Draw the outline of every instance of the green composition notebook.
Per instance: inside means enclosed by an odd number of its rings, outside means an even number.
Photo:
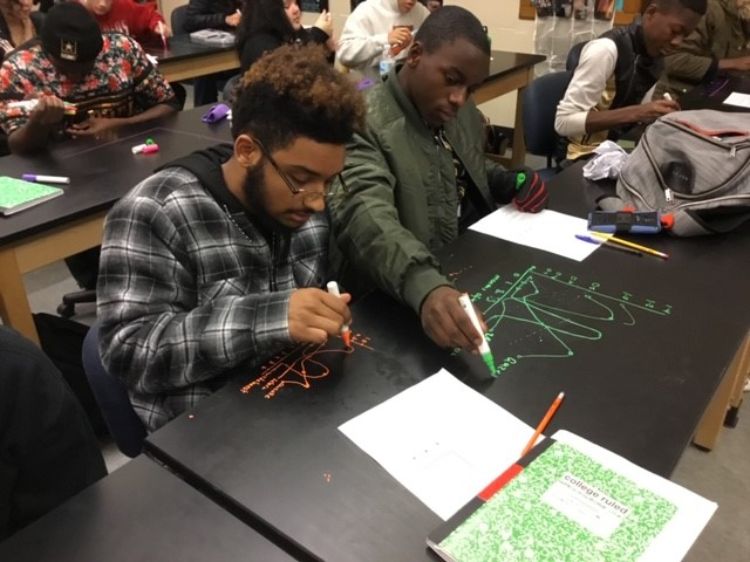
[[[525,457],[517,462],[428,537],[427,545],[445,560],[453,562],[631,562],[639,560],[650,547],[648,559],[653,559],[653,542],[671,522],[670,532],[674,530],[677,503],[639,484],[619,471],[605,466],[575,447],[552,439],[545,439]],[[680,549],[675,546],[658,560],[681,559]],[[681,533],[694,541],[702,527],[693,533],[682,527]],[[704,526],[716,505],[695,496],[708,504]],[[651,475],[647,471],[632,465],[638,472]],[[624,471],[631,476],[638,473]],[[659,546],[665,542],[661,536]]]
[[[13,214],[62,195],[65,192],[59,188],[31,182],[5,176],[0,176],[0,213],[5,216]]]

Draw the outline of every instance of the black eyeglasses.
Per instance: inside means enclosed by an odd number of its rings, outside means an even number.
[[[324,198],[329,195],[334,179],[337,178],[341,184],[343,193],[348,193],[348,187],[344,180],[340,172],[333,178],[324,183],[324,187],[323,191],[311,191],[297,185],[280,167],[260,140],[254,139],[261,152],[290,190],[295,195],[300,195],[305,198]]]

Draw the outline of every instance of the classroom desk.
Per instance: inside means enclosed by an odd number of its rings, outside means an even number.
[[[492,57],[488,79],[474,92],[474,99],[478,105],[511,92],[517,91],[512,155],[505,163],[511,166],[520,166],[524,164],[526,156],[522,114],[524,88],[533,80],[535,65],[545,60],[545,56],[541,55],[499,51],[492,51]],[[194,78],[227,70],[239,69],[239,59],[235,48],[211,47],[190,42],[187,36],[176,36],[169,41],[169,50],[165,53],[163,49],[156,47],[150,47],[145,50],[159,59],[159,69],[169,82]]]
[[[38,337],[33,321],[22,277],[26,273],[100,244],[104,218],[109,208],[135,185],[152,173],[154,169],[191,152],[230,138],[228,124],[205,125],[200,120],[204,107],[176,114],[156,123],[149,123],[118,132],[116,137],[110,140],[81,139],[60,145],[47,153],[32,157],[9,156],[2,158],[2,174],[17,177],[26,172],[32,172],[71,177],[71,184],[64,187],[65,195],[9,217],[0,217],[0,319],[37,343]],[[129,147],[144,142],[147,137],[153,137],[160,146],[160,152],[152,155],[132,155]]]
[[[748,112],[750,109],[722,103],[732,92],[750,94],[750,76],[743,74],[734,74],[720,77],[707,84],[697,86],[679,98],[682,109],[688,110],[695,109],[709,109],[728,112]]]
[[[239,70],[240,62],[235,46],[225,47],[217,47],[191,42],[188,35],[179,35],[169,39],[167,51],[159,46],[149,46],[145,48],[146,52],[159,60],[158,68],[167,81],[174,82],[191,79],[228,70]]]
[[[504,164],[513,167],[524,166],[526,153],[523,122],[523,100],[524,90],[534,78],[534,66],[547,58],[543,55],[518,53],[501,51],[492,51],[489,77],[473,94],[475,103],[480,104],[516,90],[516,107],[512,145],[512,155]]]
[[[322,350],[307,347],[301,355],[283,355],[267,363],[263,381],[257,369],[235,379],[187,415],[183,415],[147,438],[146,449],[178,472],[204,483],[218,503],[241,508],[314,556],[326,560],[428,560],[424,539],[440,520],[337,429],[339,425],[437,371],[441,366],[534,427],[555,395],[563,389],[567,397],[547,433],[567,428],[661,475],[669,476],[690,440],[748,326],[749,298],[743,256],[750,252],[750,225],[731,235],[688,240],[652,237],[649,244],[672,253],[669,261],[633,256],[603,248],[581,262],[469,232],[445,250],[441,259],[461,289],[483,292],[480,308],[501,304],[506,323],[491,340],[497,362],[507,367],[497,379],[489,376],[479,357],[440,351],[423,335],[416,315],[378,293],[368,296],[353,306],[354,353],[344,355],[339,339]],[[579,164],[567,170],[548,183],[552,208],[579,215],[588,207]],[[486,433],[488,445],[503,438],[490,428],[477,428]],[[257,380],[246,395],[239,389]]]
[[[0,559],[9,562],[69,562],[100,561],[119,562],[179,560],[183,562],[200,562],[220,560],[243,560],[263,562],[291,562],[294,558],[171,473],[144,456],[140,456],[85,490],[0,544]]]

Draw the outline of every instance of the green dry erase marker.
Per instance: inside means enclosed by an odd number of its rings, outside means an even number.
[[[496,372],[496,368],[493,355],[487,342],[475,310],[468,294],[464,293],[459,298],[459,303],[467,314],[472,323],[481,336],[481,343],[478,348],[478,350],[482,358],[493,376]]]

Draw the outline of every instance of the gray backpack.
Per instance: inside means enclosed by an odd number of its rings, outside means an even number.
[[[656,210],[674,215],[674,225],[671,231],[676,236],[693,236],[727,232],[737,227],[750,217],[750,113],[727,113],[710,110],[676,112],[663,116],[646,129],[638,145],[623,167],[617,185],[617,199],[599,202],[605,210],[612,210],[616,207],[633,207],[637,210],[650,211]]]

